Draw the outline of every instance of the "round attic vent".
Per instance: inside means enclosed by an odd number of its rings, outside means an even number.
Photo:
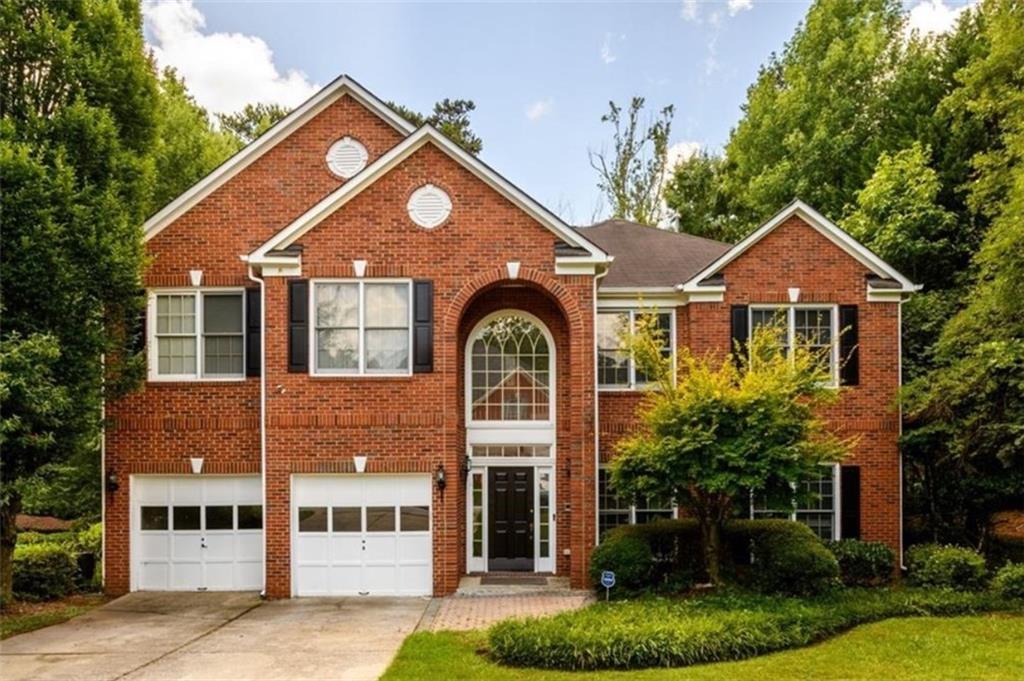
[[[368,157],[367,151],[363,145],[353,138],[346,136],[331,145],[326,156],[327,165],[333,174],[345,179],[350,178],[365,167]]]
[[[422,227],[429,229],[435,228],[445,222],[451,214],[452,204],[449,195],[441,189],[431,184],[427,184],[413,192],[409,199],[407,207],[409,215],[413,222]]]

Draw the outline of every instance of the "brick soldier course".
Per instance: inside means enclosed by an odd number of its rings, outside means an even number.
[[[577,587],[586,587],[588,558],[597,538],[597,465],[612,458],[616,441],[635,428],[639,391],[601,391],[596,384],[595,313],[630,297],[624,287],[606,288],[605,274],[631,265],[615,256],[616,239],[570,228],[529,205],[527,197],[448,147],[434,132],[415,131],[355,82],[343,76],[267,134],[245,158],[235,160],[147,223],[147,290],[192,288],[191,271],[202,271],[201,287],[263,287],[261,375],[227,381],[148,381],[137,393],[108,404],[104,467],[108,480],[105,502],[105,589],[117,595],[133,588],[131,480],[154,475],[199,476],[264,475],[265,591],[270,598],[294,595],[292,478],[298,474],[357,475],[353,456],[366,455],[366,475],[448,472],[446,488],[431,483],[431,559],[434,595],[452,594],[467,571],[466,425],[465,352],[470,333],[487,314],[504,310],[525,312],[540,320],[552,335],[555,359],[554,570]],[[901,510],[896,397],[899,384],[900,298],[914,288],[906,280],[827,231],[836,228],[802,204],[703,282],[708,292],[684,290],[694,271],[667,271],[657,291],[637,286],[629,307],[641,299],[675,311],[676,345],[698,353],[727,351],[735,334],[730,315],[739,305],[789,303],[797,287],[800,302],[857,306],[859,377],[827,415],[837,430],[857,438],[850,464],[859,468],[859,535],[899,548]],[[318,376],[290,370],[289,282],[321,278],[432,281],[432,368],[405,376]],[[289,253],[249,257],[333,193],[352,182],[366,184],[294,240]],[[412,223],[407,205],[413,192],[430,183],[450,197],[451,214],[441,225],[429,230]],[[331,172],[324,158],[331,144],[346,136],[360,141],[367,153],[366,167],[345,181]],[[427,136],[393,165],[375,169],[416,134]],[[682,254],[691,242],[683,235],[661,234]],[[265,424],[266,471],[261,471],[261,424]],[[202,457],[202,474],[192,474],[190,458]],[[265,412],[261,414],[261,382],[265,382]],[[728,258],[728,244],[711,250]]]

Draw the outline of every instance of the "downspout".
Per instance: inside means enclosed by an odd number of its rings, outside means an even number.
[[[594,498],[595,502],[594,511],[594,547],[599,543],[600,533],[599,480],[600,458],[600,396],[598,384],[598,364],[599,360],[596,333],[596,327],[598,312],[598,281],[606,276],[610,270],[610,266],[606,266],[604,271],[594,276],[593,281],[593,312],[592,323],[594,395],[594,444],[595,448],[594,457],[595,461],[594,476]]]
[[[101,539],[100,560],[101,588],[105,589],[106,569],[105,571],[107,553],[106,548],[106,439],[107,432],[106,425],[106,365],[104,352],[101,356],[101,368],[103,379],[101,390],[101,420],[100,424],[101,432],[100,446],[101,462],[101,478],[100,482],[101,496]]]
[[[903,348],[902,337],[902,305],[903,301],[902,296],[898,303],[898,392],[897,396],[898,404],[898,437],[902,439],[903,429],[903,403],[902,399],[903,369],[902,352]],[[901,569],[906,569],[904,558],[904,476],[903,453],[901,445],[898,440],[899,487],[899,564]]]
[[[266,475],[267,461],[266,432],[266,337],[265,321],[266,317],[265,284],[263,279],[255,276],[252,264],[247,267],[247,275],[250,280],[258,283],[260,290],[260,413],[259,421],[260,439],[260,469],[262,502],[261,506],[262,510],[262,580],[263,588],[260,593],[261,598],[266,598],[267,586],[267,484]]]

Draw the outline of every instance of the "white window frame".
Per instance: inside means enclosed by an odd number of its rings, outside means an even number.
[[[780,303],[778,304],[752,304],[748,306],[747,318],[749,335],[754,333],[753,314],[754,310],[779,310],[784,309],[786,313],[786,337],[787,347],[793,349],[796,345],[796,309],[817,309],[830,311],[831,344],[830,355],[830,380],[825,384],[829,387],[839,387],[840,358],[839,351],[838,305],[833,303]]]
[[[671,366],[673,381],[676,373],[677,340],[676,311],[673,307],[668,309],[654,308],[650,309],[644,308],[602,308],[597,310],[596,315],[609,314],[627,314],[629,321],[629,333],[635,333],[636,317],[650,314],[668,314],[670,318],[669,343],[671,350]],[[598,390],[602,392],[628,392],[640,390],[652,384],[648,383],[638,383],[636,379],[636,364],[632,356],[627,356],[628,384],[598,384]],[[599,363],[601,348],[597,346],[595,328],[595,349],[597,353]]]
[[[246,344],[247,318],[246,292],[244,288],[234,287],[204,287],[200,288],[157,288],[148,290],[147,307],[147,374],[149,382],[236,382],[246,380],[247,352]],[[207,294],[215,295],[236,294],[241,295],[242,321],[242,370],[239,374],[204,376],[205,365],[204,299]],[[187,374],[160,374],[157,326],[157,297],[166,295],[189,296],[195,297],[195,331],[193,335],[196,339],[196,372]]]
[[[399,278],[379,278],[369,279],[347,278],[325,278],[311,280],[309,300],[309,331],[310,375],[319,377],[367,379],[411,376],[413,372],[413,324],[414,314],[413,283],[411,279]],[[402,371],[366,371],[365,344],[366,327],[365,318],[365,288],[367,284],[405,284],[408,290],[408,312],[407,323],[409,356],[406,369]],[[358,284],[358,366],[356,370],[332,369],[320,369],[318,365],[316,309],[316,286],[332,284]]]
[[[616,509],[610,509],[607,513],[613,513],[620,514],[628,510],[628,520],[626,524],[631,525],[637,525],[637,512],[662,511],[670,511],[671,515],[667,519],[678,519],[678,505],[674,503],[668,508],[639,507],[632,503],[627,507]],[[606,464],[601,464],[598,468],[598,486],[596,499],[597,515],[597,527],[600,528],[600,519],[603,512],[600,503],[601,498],[600,491],[600,476],[601,472],[607,472],[610,466]]]
[[[831,469],[833,488],[832,500],[833,505],[832,512],[833,519],[832,530],[832,541],[841,540],[841,498],[840,463],[831,463],[822,465]],[[749,515],[751,519],[758,519],[758,513],[766,514],[771,513],[777,514],[783,512],[783,509],[773,509],[755,510],[755,493],[751,491],[749,507]],[[824,512],[820,509],[800,509],[797,501],[794,497],[792,511],[789,515],[788,519],[795,522],[800,522],[798,518],[800,512]]]

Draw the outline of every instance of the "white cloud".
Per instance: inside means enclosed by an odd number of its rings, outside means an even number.
[[[681,17],[685,20],[695,22],[699,21],[699,8],[697,0],[682,0]]]
[[[610,64],[616,61],[618,57],[613,53],[612,46],[615,37],[613,33],[609,32],[605,34],[605,36],[600,51],[600,58],[604,64]],[[626,37],[624,34],[617,37],[617,41],[624,41]]]
[[[727,5],[728,11],[730,16],[735,16],[740,12],[752,9],[753,5],[753,0],[728,0]]]
[[[294,69],[281,73],[274,63],[273,52],[264,40],[256,36],[234,33],[204,33],[205,18],[190,0],[158,2],[147,0],[143,5],[145,26],[151,38],[149,45],[160,68],[173,67],[184,79],[190,91],[200,105],[215,113],[235,112],[248,103],[276,103],[289,107],[297,106],[320,88],[302,72]]]
[[[670,146],[667,151],[667,158],[666,169],[670,174],[678,163],[687,161],[701,151],[702,147],[700,143],[693,141],[682,141]]]
[[[553,105],[553,101],[550,97],[543,100],[539,100],[532,103],[526,108],[525,115],[531,121],[536,121],[550,113]]]
[[[961,14],[976,4],[977,0],[973,0],[959,6],[947,6],[943,0],[922,0],[911,9],[907,18],[906,30],[908,34],[915,31],[923,35],[930,34],[942,34],[952,30]]]

